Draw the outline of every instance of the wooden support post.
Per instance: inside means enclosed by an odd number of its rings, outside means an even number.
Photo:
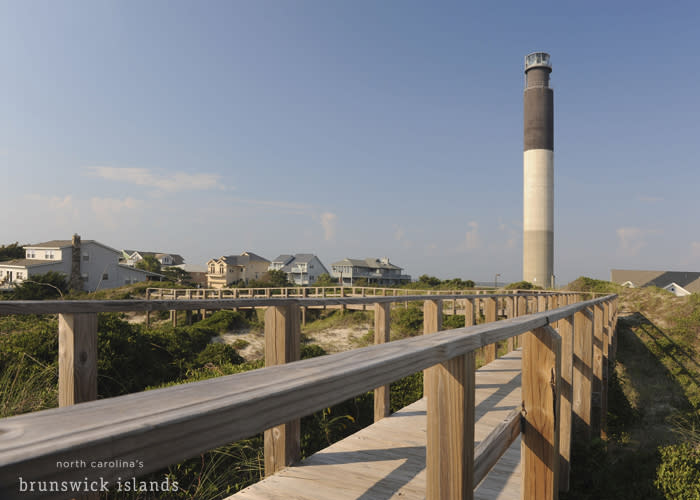
[[[427,402],[427,416],[426,471],[427,475],[426,500],[450,500],[457,499],[472,500],[474,487],[474,416],[475,394],[475,362],[474,351],[434,366],[425,371],[425,390]]]
[[[424,301],[423,313],[424,319],[424,335],[439,332],[442,328],[442,302],[439,298],[435,300],[428,300]],[[427,379],[429,370],[424,370],[424,395],[427,390]]]
[[[515,308],[516,306],[514,297],[504,297],[504,303],[506,311],[506,317],[509,319],[515,317]],[[507,352],[512,352],[515,348],[515,338],[510,336],[507,340]]]
[[[188,325],[192,325],[192,310],[187,310],[186,313],[186,320]]]
[[[591,437],[591,411],[592,383],[593,375],[592,371],[593,343],[592,320],[589,316],[590,312],[585,309],[575,313],[574,318],[573,395],[574,429],[576,433],[581,435],[588,441]]]
[[[574,317],[572,316],[561,320],[557,323],[559,335],[561,336],[561,389],[559,429],[560,433],[560,467],[559,486],[561,492],[569,491],[569,480],[571,464],[571,442],[572,420],[573,356],[573,341]]]
[[[71,314],[59,314],[59,335],[58,360],[59,368],[58,397],[59,407],[67,406],[97,399],[97,313],[75,313]]]
[[[524,339],[522,367],[522,394],[525,418],[525,427],[522,438],[521,452],[522,468],[522,491],[521,498],[525,500],[553,500],[558,498],[559,462],[559,413],[561,338],[551,327],[542,327],[525,334]]]
[[[170,317],[172,324],[172,326],[177,327],[178,325],[177,311],[175,310],[171,310],[170,313]]]
[[[517,299],[516,316],[524,316],[528,314],[528,297],[522,296],[518,296]],[[517,348],[522,346],[523,342],[523,335],[519,335],[514,338],[514,347]]]
[[[390,341],[390,325],[391,321],[390,312],[391,303],[376,303],[374,306],[374,344],[382,344]],[[378,421],[390,415],[390,384],[374,389],[374,422]]]
[[[496,311],[497,303],[495,298],[491,297],[484,298],[484,306],[485,322],[487,323],[496,321]],[[497,348],[496,343],[484,346],[483,350],[484,356],[484,364],[487,364],[496,359],[497,355]]]
[[[544,294],[539,294],[537,298],[537,312],[543,312],[547,310],[547,296],[543,295]]]
[[[464,299],[465,315],[465,326],[472,326],[475,324],[474,311],[474,303],[473,299]]]
[[[610,330],[609,314],[610,306],[609,301],[603,304],[603,336],[602,369],[601,404],[601,437],[605,439],[607,438],[607,421],[608,399],[609,367],[608,358],[609,360]]]
[[[151,321],[151,312],[149,309],[146,313],[146,327],[150,327]],[[150,297],[151,291],[147,289],[146,294],[146,300],[149,301],[150,299]]]
[[[604,335],[603,332],[603,310],[601,305],[595,305],[593,308],[594,317],[593,322],[593,364],[592,395],[591,418],[591,429],[593,437],[599,437],[601,433],[602,405],[602,394]]]
[[[265,311],[265,362],[266,366],[278,365],[300,360],[300,313],[298,305],[291,304],[289,305],[268,307]],[[266,430],[264,434],[264,449],[265,471],[266,476],[271,475],[294,462],[300,459],[300,420],[295,420]]]

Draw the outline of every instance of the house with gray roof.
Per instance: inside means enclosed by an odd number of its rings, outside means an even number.
[[[223,288],[238,283],[243,283],[248,284],[250,280],[259,280],[268,269],[270,261],[252,252],[245,251],[238,255],[223,256],[217,259],[210,259],[207,263],[207,286],[210,288]]]
[[[388,257],[377,258],[355,259],[347,258],[332,264],[332,276],[339,279],[339,283],[351,285],[358,279],[364,279],[370,284],[375,284],[391,286],[400,285],[411,281],[411,276],[402,274],[402,268],[391,263]]]
[[[329,274],[328,271],[317,256],[312,254],[299,254],[291,255],[283,254],[272,260],[267,270],[280,270],[286,273],[288,281],[299,286],[313,285],[321,274],[325,273]]]
[[[673,293],[678,296],[690,295],[692,293],[700,293],[700,272],[672,271],[630,270],[623,270],[613,269],[611,272],[611,281],[627,287],[634,288],[653,286],[665,289]]]
[[[64,274],[71,288],[90,291],[117,287],[154,278],[159,279],[160,275],[126,266],[119,263],[120,252],[95,240],[81,240],[80,236],[74,235],[71,240],[54,240],[24,246],[25,258],[0,262],[0,287],[9,288],[39,274],[44,274],[50,271]]]
[[[121,261],[126,265],[133,267],[147,256],[153,256],[161,265],[161,267],[178,267],[184,269],[185,266],[184,259],[181,255],[177,254],[158,252],[153,252],[134,250],[123,249],[122,252]]]

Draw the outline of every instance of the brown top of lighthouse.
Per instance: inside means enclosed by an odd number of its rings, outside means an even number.
[[[553,137],[553,93],[549,85],[549,79],[552,68],[549,54],[545,52],[534,52],[525,56],[525,70],[524,115],[524,150],[541,149],[554,150]]]

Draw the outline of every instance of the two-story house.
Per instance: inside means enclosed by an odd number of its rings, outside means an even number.
[[[268,269],[270,261],[251,252],[246,251],[239,255],[222,256],[218,259],[212,259],[207,262],[207,286],[210,288],[222,288],[240,282],[247,284],[251,280],[259,280]]]
[[[402,268],[390,263],[387,257],[380,258],[353,259],[347,258],[332,264],[332,276],[339,279],[339,283],[352,285],[354,281],[361,278],[366,280],[367,283],[393,286],[410,282],[411,276],[401,274]]]
[[[169,267],[176,267],[184,269],[185,266],[184,259],[181,255],[177,254],[156,252],[150,252],[124,249],[122,251],[121,261],[126,265],[133,267],[147,256],[152,256],[160,263],[162,268]]]
[[[99,289],[112,288],[146,280],[149,276],[154,277],[159,275],[119,264],[120,252],[94,240],[81,240],[80,236],[74,235],[72,240],[53,240],[42,243],[24,246],[25,259],[15,259],[10,261],[0,262],[0,286],[8,287],[20,283],[34,275],[43,274],[52,271],[64,274],[71,288],[92,291]]]
[[[299,286],[311,285],[315,283],[319,276],[324,273],[328,273],[328,271],[317,256],[310,254],[302,254],[288,255],[284,254],[279,256],[271,262],[268,270],[280,270],[286,273],[288,281]]]

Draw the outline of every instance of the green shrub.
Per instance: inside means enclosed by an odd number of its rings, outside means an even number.
[[[419,305],[411,303],[407,308],[399,307],[392,309],[391,313],[392,321],[392,332],[394,331],[404,336],[417,334],[421,332],[423,327],[423,313],[422,309]]]
[[[447,330],[451,329],[462,328],[465,326],[465,315],[454,315],[443,315],[443,320],[442,324],[443,326],[443,330]]]
[[[504,288],[506,290],[540,290],[543,288],[535,285],[530,282],[526,281],[520,281],[518,282],[511,283]]]
[[[692,447],[687,444],[681,444],[665,446],[660,448],[661,462],[657,469],[657,475],[655,484],[663,493],[666,499],[681,500],[700,500],[700,449]]]
[[[196,365],[203,366],[209,363],[216,365],[221,365],[227,363],[235,365],[243,363],[244,359],[239,355],[237,351],[232,345],[223,343],[209,343],[197,356],[196,361]]]
[[[327,353],[322,347],[316,344],[306,344],[301,346],[301,359],[307,359],[316,357],[326,355]]]

